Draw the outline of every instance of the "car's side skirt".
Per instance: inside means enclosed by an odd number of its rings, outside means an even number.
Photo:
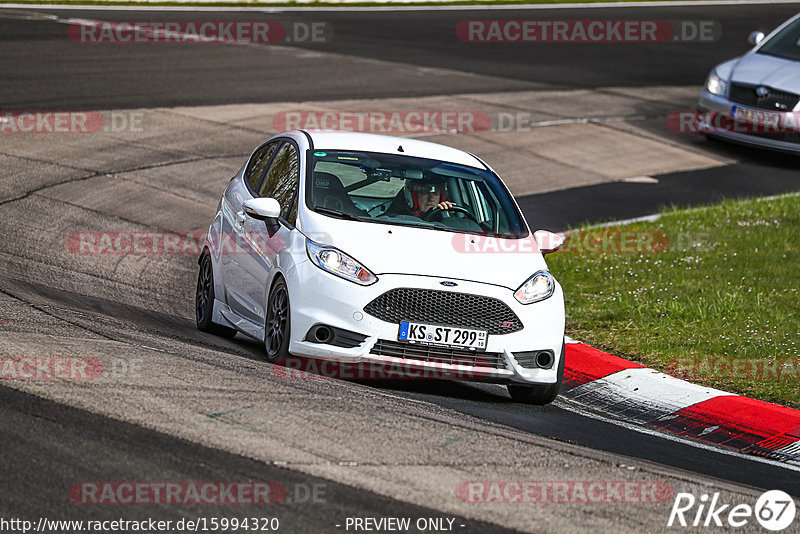
[[[215,299],[212,320],[215,323],[227,326],[231,326],[248,336],[260,341],[264,341],[264,325],[260,325],[234,312],[227,304]]]

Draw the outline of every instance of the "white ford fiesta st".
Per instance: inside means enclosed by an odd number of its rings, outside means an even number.
[[[399,366],[417,375],[468,379],[507,384],[510,395],[519,402],[549,404],[559,392],[564,370],[564,303],[562,289],[548,269],[543,254],[559,249],[561,237],[542,230],[532,234],[512,195],[494,171],[478,157],[452,148],[417,140],[359,133],[290,131],[276,135],[257,148],[224,191],[204,243],[196,294],[196,317],[199,330],[231,337],[239,332],[264,342],[269,361],[292,355],[347,364]]]

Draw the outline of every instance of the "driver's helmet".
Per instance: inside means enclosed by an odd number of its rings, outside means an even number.
[[[418,214],[420,205],[418,195],[421,194],[434,192],[439,193],[439,203],[445,201],[446,189],[446,180],[442,177],[431,175],[425,175],[420,179],[407,179],[403,189],[406,202],[409,208]]]

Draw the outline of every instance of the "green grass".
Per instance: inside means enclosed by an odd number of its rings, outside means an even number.
[[[548,256],[548,264],[565,291],[568,335],[606,351],[694,382],[800,409],[800,196],[786,196],[768,200],[725,201],[717,205],[692,210],[666,209],[658,221],[603,229],[584,228],[567,241],[564,251]],[[613,249],[622,231],[636,233],[640,243],[650,240],[654,253],[590,252],[578,244],[586,242],[587,235]]]

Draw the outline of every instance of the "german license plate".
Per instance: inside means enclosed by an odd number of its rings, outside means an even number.
[[[734,119],[740,121],[751,123],[755,125],[766,126],[771,126],[778,127],[781,119],[781,114],[773,112],[739,107],[740,106],[733,106],[732,110]]]
[[[402,320],[398,337],[400,341],[430,345],[464,348],[475,350],[485,350],[488,338],[488,332],[484,330],[479,330],[409,322]]]

